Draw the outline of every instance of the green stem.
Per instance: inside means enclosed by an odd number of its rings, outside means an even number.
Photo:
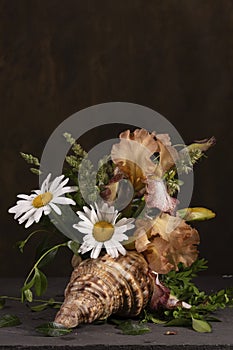
[[[33,272],[37,267],[41,261],[42,261],[44,257],[52,251],[57,249],[63,246],[67,246],[67,242],[60,244],[54,246],[45,252],[37,261],[32,268],[27,277],[24,283],[24,287],[26,285]]]
[[[0,296],[0,299],[4,299],[16,301],[21,301],[21,298],[17,297],[5,296]],[[37,302],[48,303],[49,301],[50,300],[39,299],[35,299],[32,301]],[[57,304],[62,304],[62,302],[59,302],[55,301],[52,303]]]
[[[22,248],[19,244],[19,248],[23,254],[23,249],[25,245],[30,239],[33,235],[34,237],[34,234],[41,232],[45,232],[49,233],[49,231],[42,229],[38,230],[33,231],[30,235],[29,233],[29,235],[24,241],[20,241],[19,243],[20,243],[22,242],[23,244]]]
[[[42,229],[34,231],[25,239],[24,243],[25,241],[25,245],[33,235],[39,232],[49,232],[46,230],[40,230]]]

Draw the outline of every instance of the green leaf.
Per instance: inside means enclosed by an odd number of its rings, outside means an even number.
[[[23,303],[24,299],[25,297],[27,301],[32,302],[33,298],[33,297],[32,293],[30,289],[34,286],[35,280],[35,274],[34,276],[30,281],[30,282],[25,285],[21,288],[21,300]]]
[[[62,303],[61,302],[57,302],[52,298],[50,298],[47,302],[45,299],[45,302],[37,305],[32,305],[34,306],[27,305],[30,309],[32,311],[37,312],[42,311],[48,308],[60,309],[58,308],[60,308]]]
[[[37,268],[35,268],[35,285],[34,283],[35,291],[37,296],[40,296],[46,291],[47,287],[47,279],[44,273]]]
[[[4,314],[4,316],[0,318],[0,328],[3,327],[7,327],[20,325],[21,323],[21,322],[17,316],[13,315],[6,314],[5,316]]]
[[[42,174],[41,170],[40,170],[36,168],[30,168],[30,170],[33,174],[37,175],[41,175]]]
[[[62,336],[68,334],[72,332],[72,329],[68,328],[66,328],[62,325],[54,322],[47,322],[49,323],[45,323],[37,327],[36,326],[36,331],[41,334],[48,336],[55,337]]]
[[[177,319],[173,319],[169,321],[165,324],[163,325],[166,327],[175,326],[180,327],[178,326],[183,326],[188,327],[192,325],[192,323],[191,319],[185,318],[175,318]]]
[[[57,302],[52,298],[50,298],[48,302],[48,306],[49,306],[56,309],[60,309],[60,308],[62,304],[61,302]]]
[[[69,241],[67,245],[70,250],[76,255],[79,256],[79,252],[78,252],[80,245],[78,242],[74,241]]]
[[[206,321],[215,322],[221,322],[221,320],[215,317],[211,316],[207,316],[206,319]]]
[[[50,305],[47,303],[48,302],[37,305],[31,306],[29,305],[30,310],[35,312],[39,312],[44,310]]]
[[[111,322],[115,324],[116,324],[118,329],[122,330],[122,333],[126,335],[138,335],[146,333],[151,331],[150,328],[149,328],[142,323],[132,323],[132,321],[130,320],[124,321],[113,319],[111,319]]]
[[[23,253],[23,250],[26,243],[26,241],[18,241],[17,243],[16,241],[16,246],[17,246],[21,253]]]
[[[153,323],[158,324],[165,324],[165,321],[163,320],[161,320],[152,316],[151,318],[150,316],[150,319]]]
[[[212,329],[209,323],[203,320],[199,320],[192,317],[192,328],[196,331],[202,333],[207,333],[212,331]]]
[[[40,268],[46,265],[52,261],[55,257],[57,253],[58,249],[59,248],[52,250],[47,254],[45,256],[40,262],[38,265],[38,268]]]
[[[24,295],[24,296],[28,302],[32,302],[33,300],[33,295],[30,289],[27,289],[23,291],[22,295]]]
[[[5,302],[5,298],[1,298],[0,296],[0,310],[4,308]]]
[[[156,317],[151,313],[147,311],[144,310],[145,316],[144,320],[141,322],[146,322],[150,321],[156,324],[164,324],[167,322]]]
[[[29,282],[21,288],[21,292],[23,292],[27,290],[28,289],[32,288],[35,282],[35,276],[29,281],[31,282]]]

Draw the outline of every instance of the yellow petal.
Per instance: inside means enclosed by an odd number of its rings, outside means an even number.
[[[201,151],[206,151],[211,147],[215,145],[216,141],[215,137],[214,136],[210,138],[198,141],[195,142],[191,144],[187,147],[188,151],[190,151],[198,149]]]
[[[211,219],[215,217],[216,215],[214,212],[206,208],[200,207],[196,207],[192,208],[186,208],[178,210],[177,213],[179,217],[184,219],[184,220],[189,222],[194,221],[202,221]]]

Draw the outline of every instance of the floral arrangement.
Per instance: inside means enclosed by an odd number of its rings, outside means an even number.
[[[148,331],[147,321],[168,326],[188,326],[199,332],[211,332],[210,321],[215,321],[211,314],[217,309],[232,304],[232,290],[225,290],[209,295],[199,290],[192,280],[199,272],[207,268],[207,261],[198,257],[199,232],[190,225],[196,221],[214,218],[215,214],[210,210],[203,207],[178,209],[179,202],[178,195],[183,184],[178,175],[191,173],[194,164],[205,156],[205,152],[216,143],[214,137],[187,145],[172,146],[169,135],[152,133],[142,129],[137,129],[132,132],[128,129],[120,134],[119,143],[112,145],[111,154],[99,160],[98,171],[94,171],[93,166],[81,146],[68,134],[63,134],[70,147],[70,152],[66,157],[66,164],[62,175],[55,177],[51,174],[43,174],[45,178],[40,188],[28,195],[19,193],[17,204],[8,210],[20,224],[24,224],[26,229],[36,224],[41,226],[17,244],[22,253],[25,245],[35,234],[46,233],[37,250],[37,259],[21,288],[21,301],[28,303],[33,311],[40,311],[48,307],[60,308],[54,321],[37,328],[39,332],[52,336],[66,334],[81,323],[89,323],[98,320],[112,322],[126,334],[141,334]],[[41,296],[47,288],[47,278],[42,268],[53,259],[61,246],[71,249],[74,255],[72,261],[74,271],[67,287],[63,305],[54,299],[38,301],[35,296]],[[48,231],[54,236],[58,231],[53,225],[53,220],[64,215],[63,211],[66,205],[71,205],[77,214],[77,220],[70,225],[77,231],[77,239],[64,241],[51,246],[48,242]],[[42,175],[38,158],[21,152],[22,157],[32,166],[31,171],[38,175]],[[127,195],[129,188],[124,186],[129,182],[132,194],[129,202],[121,211],[115,208],[115,202]],[[82,191],[78,177],[81,166],[85,168],[86,177]],[[0,297],[1,307],[8,297]],[[88,201],[88,205],[84,199],[83,190]],[[52,213],[52,220],[47,219]]]

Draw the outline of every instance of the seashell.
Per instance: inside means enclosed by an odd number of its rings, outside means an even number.
[[[65,300],[55,318],[55,322],[69,328],[75,327],[83,323],[90,323],[96,320],[105,319],[113,314],[125,317],[133,317],[138,315],[150,300],[154,290],[155,281],[149,270],[148,264],[142,254],[132,251],[128,251],[126,256],[120,256],[114,259],[107,254],[96,259],[87,259],[81,262],[73,271],[70,281],[65,290]]]

